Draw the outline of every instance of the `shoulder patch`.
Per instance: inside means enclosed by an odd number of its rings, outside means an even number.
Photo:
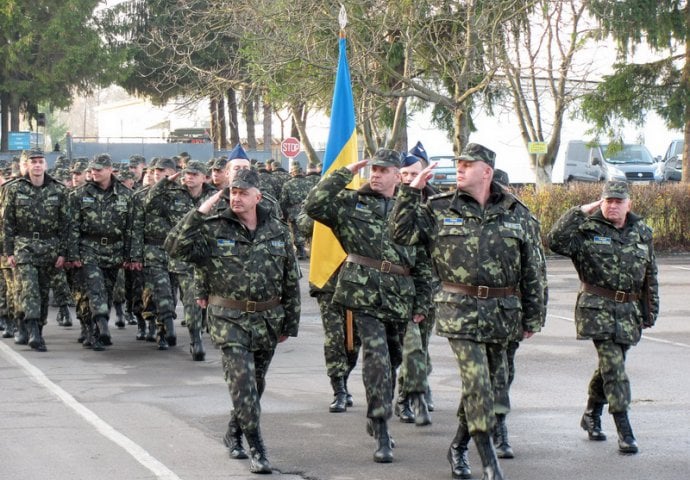
[[[443,221],[443,225],[448,226],[460,226],[464,225],[464,218],[444,218]]]
[[[594,236],[593,240],[595,244],[604,245],[611,245],[612,241],[611,237],[601,236]]]

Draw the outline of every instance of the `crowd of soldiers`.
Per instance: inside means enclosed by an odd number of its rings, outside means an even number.
[[[63,156],[57,158],[53,167],[49,169],[43,151],[36,149],[26,151],[12,161],[0,163],[0,200],[2,219],[2,247],[0,287],[0,328],[4,337],[41,352],[47,350],[43,329],[48,320],[49,292],[58,311],[55,323],[69,328],[74,323],[69,306],[74,306],[81,329],[77,341],[87,348],[100,352],[112,343],[109,327],[110,310],[115,309],[115,327],[137,326],[135,339],[156,343],[159,351],[177,345],[175,323],[178,298],[184,307],[184,316],[179,323],[190,331],[190,355],[198,362],[205,359],[202,335],[205,330],[205,311],[197,303],[194,267],[169,256],[163,245],[166,236],[185,214],[218,190],[227,189],[236,169],[251,168],[258,171],[265,200],[273,205],[277,217],[293,225],[308,191],[318,181],[320,170],[311,166],[306,173],[295,161],[288,172],[272,159],[264,163],[251,160],[240,144],[226,156],[203,162],[190,159],[186,152],[171,158],[153,158],[148,162],[137,154],[121,162],[113,161],[107,153],[71,161]],[[299,258],[306,258],[304,235],[294,226],[291,238]],[[219,209],[227,207],[226,195]]]
[[[482,145],[468,144],[456,161],[457,190],[438,194],[430,183],[433,168],[420,142],[407,154],[380,148],[373,157],[342,167],[321,178],[317,167],[304,172],[296,163],[287,172],[274,162],[254,165],[239,144],[228,156],[203,163],[186,157],[150,159],[132,156],[125,165],[115,165],[106,153],[69,165],[69,180],[60,166],[49,175],[42,151],[24,152],[16,174],[8,165],[0,166],[0,198],[2,265],[0,317],[5,336],[40,352],[47,349],[43,334],[51,288],[58,306],[58,324],[71,325],[68,303],[74,299],[82,346],[100,351],[112,343],[108,325],[111,307],[115,306],[117,328],[137,324],[136,339],[156,342],[160,351],[177,345],[175,305],[180,297],[193,361],[205,360],[202,332],[208,332],[219,349],[233,407],[224,440],[232,459],[250,459],[251,473],[272,473],[260,429],[260,400],[266,385],[265,378],[277,344],[298,335],[300,303],[298,259],[306,259],[312,221],[329,226],[348,256],[324,286],[310,285],[310,294],[318,299],[324,330],[324,356],[334,396],[328,411],[341,414],[354,404],[346,383],[361,350],[368,434],[375,438],[374,462],[392,463],[394,442],[387,423],[392,416],[421,427],[431,425],[432,398],[428,380],[431,369],[428,347],[431,328],[447,339],[457,359],[462,384],[457,431],[447,453],[453,479],[471,478],[467,447],[473,439],[481,459],[484,480],[503,480],[498,458],[513,458],[506,425],[515,354],[520,342],[540,331],[545,322],[547,298],[546,265],[539,222],[510,190],[505,173],[495,169],[495,153]],[[606,403],[615,420],[622,454],[639,451],[629,422],[630,386],[623,366],[628,349],[639,341],[642,328],[652,327],[658,313],[658,288],[651,232],[630,210],[630,193],[624,181],[605,185],[601,200],[567,211],[547,237],[554,251],[571,257],[582,282],[576,308],[577,338],[593,340],[600,361],[589,385],[587,406],[580,423],[592,441],[605,440],[600,417]],[[364,168],[370,168],[368,182],[355,191],[345,188]]]

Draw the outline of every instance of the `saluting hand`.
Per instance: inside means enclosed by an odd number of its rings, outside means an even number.
[[[218,202],[222,196],[223,192],[223,189],[220,189],[214,194],[208,198],[202,203],[198,209],[198,212],[204,215],[210,213],[213,208]]]
[[[596,211],[601,205],[603,201],[602,199],[597,200],[597,201],[584,205],[581,206],[580,209],[584,214],[589,215],[590,215]]]
[[[438,162],[433,162],[419,172],[420,173],[414,178],[410,184],[410,187],[415,189],[422,190],[425,188],[428,182],[433,176],[432,170],[438,165]]]
[[[356,174],[368,164],[369,160],[365,159],[348,165],[346,167],[351,173]]]

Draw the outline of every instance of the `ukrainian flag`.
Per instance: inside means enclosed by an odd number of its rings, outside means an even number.
[[[354,106],[349,68],[346,53],[346,36],[341,32],[339,43],[339,59],[335,82],[331,114],[329,134],[323,161],[322,174],[324,177],[339,168],[358,161],[357,140],[354,111]],[[312,240],[309,281],[321,289],[346,258],[346,254],[330,229],[322,224],[315,222]],[[357,188],[360,182],[357,175],[348,187]]]

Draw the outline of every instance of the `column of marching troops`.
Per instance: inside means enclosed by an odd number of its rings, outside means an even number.
[[[46,323],[50,288],[58,309],[58,325],[72,325],[68,304],[74,300],[82,345],[99,352],[112,343],[108,324],[111,306],[115,306],[116,326],[137,325],[136,339],[156,342],[159,351],[177,345],[175,308],[180,297],[192,360],[205,360],[202,334],[208,332],[220,352],[233,407],[223,440],[232,459],[249,459],[251,473],[272,473],[260,429],[260,399],[265,387],[265,376],[277,344],[297,334],[300,308],[297,259],[306,259],[314,220],[330,228],[348,256],[323,287],[310,284],[310,294],[318,300],[324,331],[324,355],[333,395],[328,411],[343,414],[354,402],[347,383],[361,350],[368,434],[375,438],[374,462],[392,463],[395,443],[387,425],[392,416],[421,427],[430,425],[434,403],[428,380],[431,369],[428,347],[432,329],[448,340],[458,362],[462,386],[457,432],[447,453],[453,479],[472,478],[467,449],[472,439],[480,455],[484,480],[505,479],[497,458],[514,458],[505,419],[510,410],[509,390],[515,374],[514,358],[521,341],[540,331],[545,321],[547,294],[545,258],[538,221],[511,191],[505,172],[495,169],[495,153],[483,146],[470,143],[457,159],[457,190],[439,193],[432,188],[433,166],[419,141],[407,154],[381,148],[372,158],[348,165],[321,179],[319,168],[309,167],[306,176],[297,163],[287,172],[272,162],[254,165],[239,144],[228,156],[203,163],[186,157],[145,159],[136,155],[120,166],[104,154],[46,172],[45,158],[40,150],[23,153],[17,173],[8,165],[0,165],[0,200],[3,276],[0,311],[3,336],[38,351],[47,351],[42,329]],[[581,281],[575,313],[578,338],[593,340],[600,361],[589,385],[587,406],[580,423],[591,441],[604,441],[601,418],[606,403],[615,421],[621,453],[635,453],[639,450],[629,422],[630,386],[623,364],[628,350],[656,320],[659,301],[651,231],[630,209],[630,191],[624,182],[606,184],[600,200],[570,209],[546,236],[551,249],[572,259]],[[364,167],[369,167],[369,181],[356,191],[345,188]]]

